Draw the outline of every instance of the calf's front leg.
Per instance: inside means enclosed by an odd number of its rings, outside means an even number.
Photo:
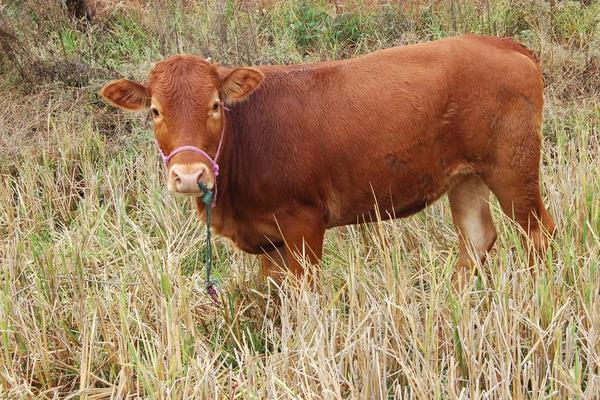
[[[308,265],[317,266],[321,260],[323,248],[323,244],[325,229],[324,223],[316,218],[298,218],[286,224],[280,224],[282,237],[284,245],[276,249],[264,253],[261,257],[261,268],[263,276],[267,278],[271,278],[279,284],[287,271],[291,272],[297,277],[302,277],[305,271],[304,267]]]
[[[287,256],[285,246],[280,247],[275,249],[264,253],[265,254],[260,255],[261,269],[262,276],[266,279],[271,279],[279,285],[285,276],[287,270],[286,266],[287,262],[286,263]]]

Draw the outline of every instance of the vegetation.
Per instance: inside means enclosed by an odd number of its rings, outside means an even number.
[[[0,3],[0,257],[0,398],[170,398],[227,399],[533,398],[600,399],[600,112],[600,2],[500,0],[411,1],[406,3],[298,1],[75,1],[16,0]],[[493,254],[468,288],[459,295],[452,290],[451,277],[458,251],[446,199],[409,219],[336,229],[328,233],[319,293],[293,288],[272,292],[258,278],[257,262],[218,239],[217,266],[223,304],[215,307],[202,290],[205,233],[190,204],[167,194],[146,118],[127,115],[104,105],[95,94],[105,81],[123,76],[143,80],[152,63],[176,52],[198,53],[225,64],[293,63],[348,57],[381,48],[435,39],[465,32],[515,36],[539,55],[546,81],[543,165],[544,197],[559,227],[550,256],[530,272],[517,228],[493,205],[499,236]]]

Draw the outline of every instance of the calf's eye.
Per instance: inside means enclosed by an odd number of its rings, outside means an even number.
[[[218,101],[214,103],[213,106],[213,111],[217,111],[219,109],[220,103],[219,101]]]
[[[156,118],[160,116],[160,114],[157,108],[155,107],[151,107],[150,110],[153,118]]]

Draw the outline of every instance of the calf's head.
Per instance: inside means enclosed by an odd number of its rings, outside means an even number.
[[[181,151],[183,146],[192,146],[201,150],[214,159],[226,121],[224,106],[244,99],[260,85],[264,75],[252,68],[220,69],[199,57],[188,55],[176,55],[157,64],[151,71],[145,84],[123,79],[110,82],[103,87],[100,92],[101,96],[113,105],[125,110],[134,111],[149,111],[154,125],[154,133],[157,144],[164,155],[168,155],[179,149],[166,163],[167,173],[167,187],[171,192],[189,196],[197,196],[201,194],[197,183],[202,183],[209,188],[214,187],[216,179],[211,162],[203,153],[187,150]]]

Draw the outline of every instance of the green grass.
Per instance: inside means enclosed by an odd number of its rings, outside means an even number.
[[[137,8],[109,6],[87,27],[68,19],[60,8],[7,8],[5,15],[25,52],[0,60],[3,93],[0,106],[0,398],[207,398],[264,399],[412,398],[429,399],[479,398],[594,399],[600,392],[600,274],[600,77],[593,65],[600,48],[599,3],[557,2],[553,8],[541,2],[456,2],[420,2],[406,6],[351,3],[338,8],[326,2],[279,2],[260,8],[233,1]],[[479,275],[462,294],[453,292],[451,278],[458,253],[446,199],[411,218],[332,230],[327,235],[318,292],[293,287],[276,293],[259,279],[257,261],[217,238],[215,277],[219,277],[223,304],[216,307],[203,292],[205,231],[190,202],[168,195],[147,119],[117,112],[99,102],[96,93],[102,82],[122,76],[143,79],[152,62],[178,51],[195,52],[229,64],[311,61],[344,57],[380,48],[449,36],[462,31],[517,36],[540,54],[546,83],[542,174],[545,200],[559,228],[551,254],[530,273],[517,229],[492,202],[499,237],[489,261],[478,267]],[[30,75],[29,56],[48,64],[77,61],[93,72],[76,81],[68,75]]]

